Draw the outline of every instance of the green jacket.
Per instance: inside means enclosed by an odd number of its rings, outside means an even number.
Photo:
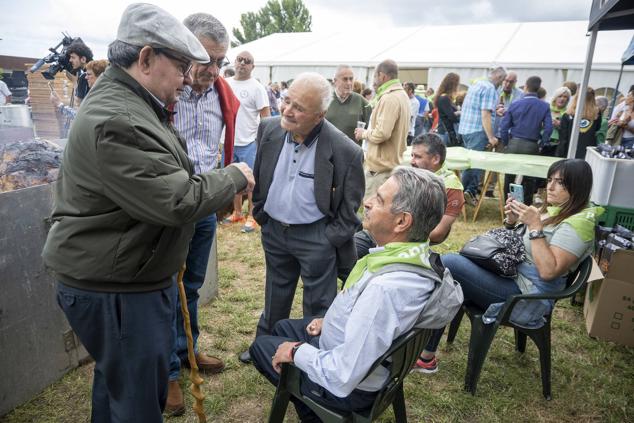
[[[185,142],[177,133],[169,121],[169,113],[135,80],[120,68],[109,67],[82,104],[71,128],[57,182],[51,228],[42,254],[46,265],[55,272],[61,282],[77,288],[105,292],[138,292],[162,289],[171,284],[171,278],[185,261],[195,222],[230,203],[235,194],[246,187],[246,179],[238,169],[233,167],[196,175],[187,155]]]

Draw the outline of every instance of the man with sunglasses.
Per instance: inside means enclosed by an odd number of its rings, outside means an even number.
[[[165,107],[175,102],[190,83],[189,62],[206,63],[210,56],[195,36],[178,20],[157,6],[137,3],[127,7],[122,16],[115,41],[108,46],[109,66],[82,105],[71,128],[57,182],[51,228],[42,254],[44,261],[58,279],[57,300],[75,333],[95,361],[91,421],[160,422],[167,398],[170,355],[174,344],[172,328],[175,306],[175,275],[184,263],[196,222],[230,203],[237,192],[254,186],[252,171],[244,164],[232,165],[223,170],[196,173],[187,154],[185,143],[170,122],[171,112]]]
[[[229,42],[228,34],[221,22],[211,15],[203,13],[197,13],[186,17],[183,23],[198,39],[211,59],[204,63],[194,63],[191,69],[192,84],[184,88],[175,106],[174,124],[187,143],[188,155],[193,164],[195,173],[199,174],[213,170],[217,167],[223,127],[225,131],[224,148],[225,166],[231,161],[236,118],[240,104],[227,83],[219,75],[220,69],[228,64],[225,56]],[[199,336],[198,315],[199,290],[204,284],[209,257],[216,229],[216,213],[211,213],[197,221],[186,261],[186,269],[183,279],[187,300],[197,365],[203,371],[210,373],[220,373],[224,368],[224,363],[220,358],[209,356],[197,349],[197,341]],[[182,391],[179,384],[179,378],[181,363],[188,366],[187,351],[187,340],[183,324],[183,318],[180,306],[176,305],[174,325],[173,329],[176,339],[170,362],[169,388],[165,413],[172,415],[184,414],[185,406]]]
[[[261,118],[270,116],[270,106],[267,92],[263,85],[256,79],[252,77],[254,66],[254,57],[247,51],[243,51],[237,55],[234,66],[236,74],[227,80],[233,91],[240,101],[240,105],[236,122],[236,132],[234,144],[233,162],[243,162],[253,169],[256,153],[256,145],[255,141],[259,123]],[[248,233],[255,231],[257,225],[253,217],[253,205],[251,193],[248,197],[248,213],[245,221],[242,211],[243,197],[239,193],[234,199],[234,214],[226,219],[226,223],[245,222],[241,232]]]

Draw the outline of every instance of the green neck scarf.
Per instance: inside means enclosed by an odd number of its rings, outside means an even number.
[[[453,171],[447,169],[446,163],[443,163],[442,167],[437,171],[436,170],[435,174],[443,178],[444,184],[446,189],[453,189],[462,190],[464,189],[459,178],[455,174]]]
[[[430,269],[429,257],[430,251],[428,242],[419,243],[417,242],[396,242],[386,244],[383,250],[369,254],[358,260],[347,279],[344,285],[344,289],[348,289],[358,282],[366,270],[375,273],[383,267],[387,265],[400,263],[418,266]]]
[[[594,237],[594,227],[595,227],[597,218],[603,214],[605,208],[599,207],[588,207],[580,212],[565,219],[562,223],[569,223],[584,242],[590,242]],[[560,206],[550,206],[546,208],[548,215],[551,217],[558,216],[562,209]]]
[[[375,108],[378,103],[380,99],[391,86],[398,84],[400,85],[401,83],[399,79],[394,79],[386,82],[379,87],[376,92],[376,95],[370,100],[369,105],[370,107]]]
[[[561,115],[562,115],[566,112],[567,108],[568,107],[559,108],[554,105],[553,106],[551,103],[550,108],[551,113],[558,113]]]

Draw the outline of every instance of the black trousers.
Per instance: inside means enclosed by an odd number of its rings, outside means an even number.
[[[304,287],[303,294],[303,316],[324,316],[337,293],[337,278],[336,249],[325,236],[325,219],[309,224],[287,226],[271,218],[261,227],[262,241],[266,264],[265,305],[257,327],[256,337],[270,334],[276,322],[289,317],[299,277],[301,276]]]
[[[272,357],[277,350],[278,346],[284,342],[305,342],[319,348],[319,336],[311,336],[306,331],[306,326],[313,320],[312,316],[302,319],[287,319],[279,321],[275,326],[271,335],[257,337],[250,349],[250,354],[256,369],[276,387],[279,382],[279,374],[272,368]],[[308,378],[306,374],[302,372],[300,382],[300,389],[303,395],[307,396],[319,403],[342,412],[348,412],[367,409],[372,405],[376,396],[376,392],[371,392],[355,390],[348,396],[343,398],[336,396]],[[290,397],[302,421],[319,421],[312,410],[294,397]]]
[[[166,403],[170,355],[173,346],[172,323],[175,308],[172,302],[172,286],[158,291],[135,293],[109,293],[81,290],[58,283],[57,299],[73,330],[95,361],[92,395],[92,406],[91,423],[111,423],[162,422],[162,411]]]

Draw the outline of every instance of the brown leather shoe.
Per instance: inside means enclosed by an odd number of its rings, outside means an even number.
[[[199,370],[202,371],[213,374],[219,373],[223,371],[225,366],[223,361],[219,358],[213,356],[209,356],[201,352],[197,352],[195,357]],[[185,367],[189,368],[190,367],[188,359],[182,362]]]
[[[184,414],[185,410],[185,406],[183,394],[179,384],[179,380],[169,381],[168,388],[168,394],[166,403],[164,413],[169,416],[179,416]]]

